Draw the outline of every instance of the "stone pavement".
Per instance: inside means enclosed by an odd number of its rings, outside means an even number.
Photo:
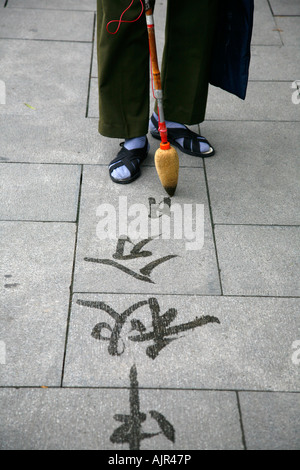
[[[97,449],[118,451],[131,448],[171,450],[230,449],[300,449],[299,189],[300,117],[300,2],[296,0],[256,0],[250,79],[246,102],[211,86],[206,119],[200,130],[216,148],[216,156],[203,161],[180,153],[180,179],[175,197],[170,202],[158,181],[153,158],[159,143],[151,138],[151,154],[142,169],[142,176],[134,184],[123,187],[110,182],[106,165],[115,156],[119,141],[98,135],[97,71],[95,39],[96,0],[0,0],[0,228],[1,232],[0,383],[0,449]],[[124,217],[126,203],[131,224],[138,202],[146,211],[146,219],[159,231],[177,208],[184,220],[191,230],[177,237],[157,236],[143,242],[103,239],[102,221],[106,211],[115,208],[115,215]],[[165,1],[158,0],[155,15],[160,57],[162,52]],[[130,432],[130,424],[150,435],[146,435]]]

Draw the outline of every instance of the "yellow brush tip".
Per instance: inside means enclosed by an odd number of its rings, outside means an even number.
[[[179,173],[179,159],[178,155],[176,151],[172,146],[168,149],[163,149],[159,148],[155,154],[155,166],[160,180],[162,185],[166,191],[170,196],[174,195],[177,186]]]

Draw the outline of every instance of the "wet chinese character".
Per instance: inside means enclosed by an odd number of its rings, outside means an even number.
[[[78,300],[77,304],[102,310],[106,312],[115,322],[113,328],[109,323],[103,322],[99,323],[93,328],[92,337],[96,339],[109,342],[108,351],[110,355],[119,356],[123,354],[125,350],[125,344],[121,336],[123,327],[131,315],[140,308],[148,304],[150,311],[152,323],[152,327],[149,332],[144,324],[138,319],[134,318],[130,320],[131,329],[129,333],[136,332],[139,334],[129,336],[128,339],[134,342],[147,342],[152,341],[153,344],[149,345],[146,349],[146,355],[154,360],[159,354],[161,350],[172,342],[179,338],[179,333],[203,326],[209,323],[220,323],[218,318],[211,316],[202,316],[186,323],[170,326],[176,318],[178,314],[177,309],[171,308],[164,314],[160,314],[160,307],[156,298],[150,298],[147,300],[141,301],[134,304],[120,314],[113,310],[110,306],[103,302]],[[102,332],[108,331],[108,337]]]
[[[162,202],[158,204],[156,203],[156,199],[152,197],[148,197],[149,205],[149,218],[155,219],[156,218],[160,218],[164,215],[172,216],[171,215],[170,209],[171,207],[171,198],[169,197],[165,197]]]
[[[175,430],[171,423],[160,413],[154,410],[150,410],[149,413],[150,417],[155,420],[160,431],[154,433],[144,432],[142,426],[147,421],[147,414],[140,411],[139,390],[139,386],[137,378],[137,371],[135,366],[132,366],[130,372],[130,414],[116,414],[114,417],[115,420],[123,424],[114,431],[110,438],[112,443],[120,444],[127,443],[130,450],[140,450],[141,442],[145,439],[153,438],[155,436],[162,434],[169,440],[174,443],[175,441]]]
[[[80,305],[89,307],[99,309],[106,312],[115,322],[113,328],[109,324],[105,322],[99,323],[94,327],[92,333],[92,337],[98,340],[109,341],[108,351],[110,355],[114,356],[118,356],[122,355],[125,349],[125,345],[123,341],[120,337],[122,332],[122,329],[125,324],[127,320],[132,314],[136,310],[148,303],[147,301],[142,301],[135,304],[130,307],[120,314],[118,313],[108,305],[103,302],[78,300],[77,303]],[[109,336],[105,336],[103,333],[105,330],[109,332]]]
[[[128,337],[131,341],[140,342],[149,341],[153,340],[154,344],[147,347],[146,353],[150,358],[155,359],[163,348],[164,348],[173,341],[179,338],[173,335],[177,335],[181,332],[187,331],[210,323],[220,323],[219,319],[215,317],[209,316],[196,317],[193,321],[173,326],[169,325],[174,321],[178,314],[177,309],[171,308],[165,313],[161,315],[160,312],[160,306],[156,298],[150,298],[148,302],[150,308],[152,319],[152,331],[148,332],[143,324],[138,320],[136,321],[132,320],[132,331],[134,330],[139,331],[140,335]]]
[[[169,260],[178,256],[179,255],[167,255],[149,263],[137,272],[118,262],[110,259],[84,258],[85,261],[90,262],[97,263],[114,267],[131,276],[141,281],[155,284],[151,277],[152,271],[161,264]],[[115,260],[125,261],[152,256],[153,254],[151,251],[143,250],[144,246],[154,239],[150,237],[135,244],[132,241],[129,237],[120,237],[117,243],[116,252],[112,256]],[[124,254],[126,244],[131,244],[133,247],[128,255]]]

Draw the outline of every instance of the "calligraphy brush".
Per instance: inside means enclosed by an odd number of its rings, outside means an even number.
[[[179,173],[179,158],[177,152],[170,144],[167,137],[167,130],[165,122],[163,106],[163,94],[161,84],[160,73],[158,64],[156,42],[154,26],[153,11],[148,0],[146,3],[146,15],[149,43],[151,66],[151,72],[152,84],[154,95],[157,101],[159,122],[159,131],[161,139],[160,147],[155,154],[155,165],[158,175],[163,187],[170,196],[174,195],[177,186]]]

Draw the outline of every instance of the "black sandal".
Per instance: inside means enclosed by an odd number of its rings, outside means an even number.
[[[170,144],[179,148],[182,152],[193,156],[206,158],[214,155],[215,151],[209,142],[204,137],[200,136],[186,127],[184,128],[168,128],[167,130],[168,140]],[[161,139],[160,134],[158,130],[158,122],[152,114],[151,121],[155,128],[155,130],[149,130],[152,136],[157,139]],[[200,152],[199,147],[200,142],[206,143],[211,149],[207,152]],[[178,143],[176,139],[179,139],[184,137],[183,146]],[[191,148],[191,141],[192,143],[192,151]]]
[[[146,142],[144,147],[137,149],[129,150],[124,147],[124,141],[120,145],[122,148],[118,153],[115,159],[112,160],[109,165],[109,169],[110,177],[113,182],[121,184],[127,184],[132,182],[138,178],[141,174],[140,167],[140,163],[145,160],[148,155],[149,147],[148,139],[146,137]],[[115,179],[112,175],[113,171],[121,166],[125,166],[129,171],[131,176],[127,178],[123,179]]]

